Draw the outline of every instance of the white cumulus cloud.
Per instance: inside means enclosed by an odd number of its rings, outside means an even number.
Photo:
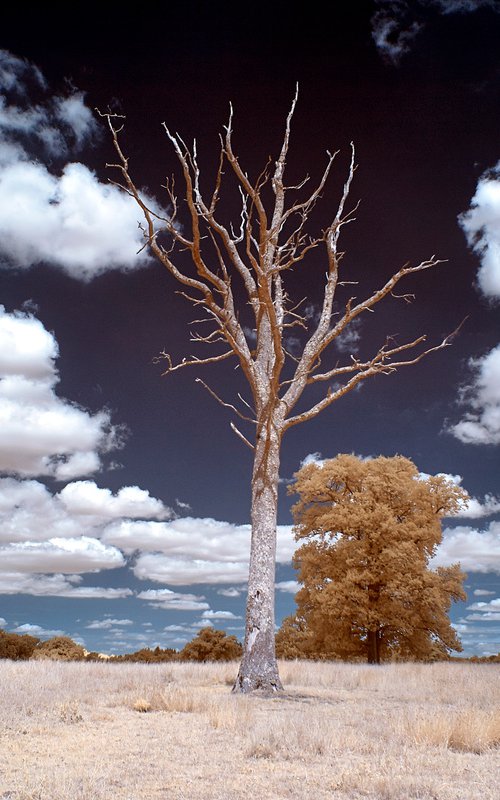
[[[458,514],[455,516],[462,518],[479,518],[493,515],[500,511],[500,498],[487,494],[482,502],[478,499],[473,497],[469,499],[464,509]]]
[[[146,553],[138,557],[133,570],[137,578],[144,580],[150,580],[161,583],[180,586],[194,584],[216,584],[234,582],[246,582],[248,578],[248,562],[212,561],[206,561],[176,557],[170,557],[165,555]]]
[[[104,630],[110,629],[116,626],[128,626],[134,624],[132,620],[128,619],[117,619],[108,617],[102,620],[94,620],[89,623],[85,626],[87,629]]]
[[[243,617],[238,616],[233,613],[229,611],[219,611],[208,609],[210,610],[203,611],[202,616],[203,619],[240,619]]]
[[[0,50],[0,84],[6,91],[17,90],[21,93],[23,93],[24,82],[29,79],[42,88],[46,88],[46,82],[40,70],[26,60],[18,57],[5,50]]]
[[[463,400],[468,403],[471,409],[459,422],[449,428],[450,432],[461,441],[466,444],[500,444],[500,343],[485,355],[479,358],[470,360],[469,364],[474,374],[474,378],[470,384],[462,388]]]
[[[500,498],[490,494],[486,494],[482,500],[471,496],[467,500],[458,513],[453,516],[460,518],[480,518],[493,515],[500,511]],[[450,483],[461,487],[464,478],[460,475],[440,472],[436,476],[444,478]],[[420,472],[419,475],[420,479],[425,480],[431,477],[428,473]]]
[[[277,590],[287,593],[296,594],[299,590],[301,588],[299,583],[294,580],[290,580],[286,581],[280,581],[275,584]]]
[[[227,588],[222,588],[217,590],[217,594],[226,597],[233,598],[240,597],[242,593],[242,588],[229,587]]]
[[[479,257],[480,265],[477,276],[477,287],[486,298],[493,302],[500,300],[500,162],[480,178],[469,210],[459,216],[459,222],[466,235],[468,244]],[[448,431],[465,444],[500,444],[500,343],[483,356],[469,361],[472,379],[461,388],[461,399],[470,409],[458,423],[449,427]]]
[[[186,517],[165,522],[127,520],[109,524],[102,536],[102,541],[120,548],[124,552],[130,554],[138,550],[142,551],[135,563],[134,572],[137,577],[175,585],[199,583],[221,584],[242,583],[247,582],[251,528],[249,524],[238,525],[207,518]],[[277,529],[277,563],[290,563],[296,546],[291,526],[279,525]]]
[[[205,597],[188,593],[180,593],[167,589],[161,589],[159,590],[146,590],[141,592],[136,596],[140,599],[147,600],[151,606],[157,608],[165,610],[192,611],[205,610],[209,610],[209,604],[205,601]]]
[[[24,623],[14,628],[12,632],[23,635],[28,634],[37,637],[46,639],[65,635],[64,630],[50,629],[46,629],[37,624],[29,623]]]
[[[137,487],[124,487],[114,495],[110,490],[98,488],[93,481],[81,481],[69,484],[58,494],[52,495],[44,484],[34,480],[20,480],[12,478],[0,478],[0,544],[0,593],[24,593],[38,595],[68,596],[89,599],[95,597],[111,599],[128,596],[133,593],[128,589],[74,586],[79,579],[77,574],[122,566],[126,563],[119,548],[101,542],[99,538],[112,518],[120,518],[124,515],[162,517],[170,512],[162,503]],[[71,577],[60,573],[76,573]],[[85,506],[85,497],[90,502]],[[38,573],[57,573],[44,575]]]
[[[111,427],[108,412],[90,413],[55,394],[58,377],[55,365],[58,349],[56,338],[31,313],[8,313],[0,305],[0,470],[11,475],[0,479],[0,593],[113,599],[131,595],[130,589],[78,586],[78,574],[125,566],[124,554],[114,545],[100,541],[103,530],[112,520],[135,519],[166,519],[174,513],[160,501],[138,486],[125,486],[114,493],[90,480],[72,481],[53,495],[41,481],[20,479],[36,475],[65,480],[97,470],[101,466],[100,454],[119,444],[118,429]]]
[[[53,334],[46,330],[40,320],[29,314],[16,312],[8,314],[3,306],[0,306],[0,374],[4,377],[10,375],[21,375],[27,379],[41,379],[52,378],[56,372],[54,363],[59,354],[58,346]]]
[[[469,246],[479,255],[481,264],[477,277],[479,289],[485,297],[492,299],[500,299],[500,162],[479,179],[475,194],[471,201],[471,206],[468,211],[460,215],[459,222],[467,238]]]
[[[102,411],[92,414],[56,394],[58,377],[54,362],[58,352],[57,341],[32,314],[18,312],[8,313],[0,305],[0,471],[26,476],[47,475],[66,480],[96,471],[100,465],[99,452],[110,450],[120,444],[118,429],[112,426],[108,412]]]
[[[448,566],[459,561],[462,568],[467,572],[479,572],[483,573],[492,572],[500,573],[500,522],[492,522],[485,531],[481,531],[465,526],[461,526],[451,529],[445,529],[443,533],[443,540],[431,562],[431,567]]]
[[[359,318],[353,320],[350,324],[334,341],[335,346],[340,353],[347,353],[353,355],[358,355],[361,339],[361,334],[362,322]]]
[[[28,62],[0,49],[0,75],[3,80],[4,93],[0,98],[0,268],[26,269],[43,262],[57,266],[76,279],[85,281],[110,269],[130,270],[143,266],[148,260],[142,232],[137,226],[142,214],[134,201],[117,187],[101,181],[83,163],[68,160],[83,145],[96,139],[99,127],[85,102],[84,93],[72,90],[64,95],[52,94],[39,70]],[[144,196],[149,205],[160,214],[165,213],[152,198]]]
[[[467,607],[467,610],[478,611],[482,613],[493,612],[500,613],[500,598],[496,598],[492,600],[487,602],[483,601],[476,602],[471,605]]]
[[[43,541],[54,537],[73,538],[86,533],[99,538],[103,530],[112,518],[120,518],[125,515],[131,517],[167,517],[170,511],[158,500],[150,496],[148,492],[137,487],[123,487],[114,495],[109,489],[101,489],[92,481],[79,481],[68,484],[57,494],[52,495],[44,484],[34,480],[20,480],[12,478],[0,478],[0,542]],[[85,497],[90,502],[85,506]]]
[[[172,515],[171,510],[163,505],[161,501],[151,496],[148,491],[135,486],[122,487],[115,495],[108,489],[99,488],[92,480],[70,482],[57,495],[69,514],[79,516],[94,516],[104,519],[121,517],[134,518],[164,518]]]
[[[138,228],[139,213],[134,201],[116,187],[99,181],[87,167],[78,163],[66,164],[60,176],[52,175],[42,164],[21,162],[0,169],[0,249],[4,267],[29,268],[43,261],[57,266],[76,279],[88,280],[110,269],[130,270],[144,265],[149,259],[145,250],[138,254],[144,243],[142,233]],[[156,204],[149,198],[149,205]]]
[[[0,546],[0,561],[2,572],[12,572],[45,573],[53,572],[72,573],[91,572],[124,566],[125,562],[123,555],[117,548],[107,546],[98,540],[85,536],[72,539],[53,538],[42,542],[21,542]]]
[[[60,574],[45,575],[29,574],[22,572],[0,572],[0,594],[12,595],[17,594],[26,594],[34,596],[52,596],[82,599],[119,599],[130,596],[134,593],[129,588],[112,588],[93,586],[83,586],[73,585],[81,580],[81,576],[67,576]]]

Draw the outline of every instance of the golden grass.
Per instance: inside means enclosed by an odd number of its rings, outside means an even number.
[[[248,798],[338,800],[498,800],[500,757],[500,665],[483,664],[398,664],[375,667],[335,663],[285,662],[280,666],[286,692],[279,698],[232,696],[229,689],[238,668],[235,664],[171,664],[161,665],[0,661],[2,700],[0,707],[0,800],[244,800]]]
[[[456,751],[476,753],[482,753],[489,749],[500,746],[500,713],[498,709],[487,711],[470,707],[458,712],[443,711],[431,716],[425,716],[419,715],[412,723],[408,734],[416,741],[449,748]]]

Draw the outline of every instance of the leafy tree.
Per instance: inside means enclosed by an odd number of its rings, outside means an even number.
[[[156,663],[173,661],[178,659],[178,653],[175,649],[169,648],[163,649],[158,646],[154,649],[148,648],[143,648],[135,652],[118,656],[113,656],[111,660],[115,661],[139,662],[148,663]]]
[[[191,642],[187,643],[183,649],[179,652],[179,660],[204,662],[209,661],[230,661],[240,658],[242,653],[242,647],[234,635],[228,635],[225,631],[214,629],[210,627],[206,627],[201,629]]]
[[[22,660],[26,660],[30,658],[36,646],[40,640],[36,637],[29,635],[20,635],[13,633],[9,633],[0,629],[0,659]]]
[[[277,658],[284,659],[301,659],[316,655],[313,651],[313,644],[311,634],[304,621],[295,615],[291,615],[283,619],[281,626],[277,633],[275,638]]]
[[[66,661],[85,660],[85,651],[83,647],[79,645],[70,638],[63,636],[59,636],[48,640],[38,645],[34,651],[32,657],[37,660],[61,660]]]
[[[465,491],[442,476],[422,478],[412,461],[401,456],[363,460],[351,455],[341,455],[322,464],[307,464],[296,475],[296,481],[290,491],[299,494],[300,499],[293,508],[297,540],[304,542],[294,556],[303,588],[297,594],[297,617],[310,633],[309,652],[331,657],[354,658],[365,657],[371,664],[389,656],[429,659],[446,656],[450,650],[461,651],[461,645],[449,621],[448,613],[452,600],[466,599],[462,584],[465,577],[458,565],[430,569],[429,562],[442,538],[441,519],[457,512],[467,498]]]
[[[175,363],[168,352],[162,352],[167,373],[231,359],[238,364],[249,388],[249,398],[238,394],[237,405],[221,398],[198,377],[197,381],[250,427],[246,435],[231,422],[232,429],[253,453],[251,508],[252,531],[243,658],[233,691],[248,692],[257,689],[278,690],[282,689],[275,656],[275,617],[274,613],[276,532],[280,453],[284,434],[294,426],[312,419],[362,382],[374,375],[389,374],[451,344],[451,334],[432,346],[425,345],[425,334],[396,343],[393,339],[382,337],[363,359],[352,356],[339,363],[330,357],[336,341],[351,324],[385,298],[396,296],[393,290],[407,277],[435,267],[441,262],[433,256],[415,265],[407,263],[389,277],[379,289],[359,299],[346,295],[338,305],[337,291],[343,284],[339,238],[342,228],[353,220],[354,209],[346,209],[355,167],[353,147],[346,181],[336,208],[330,209],[318,233],[309,231],[310,217],[323,194],[336,154],[327,153],[325,168],[312,188],[304,189],[310,178],[288,187],[285,175],[296,96],[286,120],[281,149],[276,159],[270,158],[258,176],[251,178],[233,150],[232,111],[220,143],[219,162],[212,191],[206,195],[194,142],[191,149],[165,126],[165,131],[180,166],[183,202],[178,200],[174,178],[166,182],[168,216],[149,206],[134,182],[120,139],[124,118],[105,113],[115,147],[122,189],[135,199],[143,215],[145,244],[182,289],[180,293],[196,308],[195,326],[190,330],[195,352]],[[307,281],[318,280],[324,289],[317,314],[302,313],[303,289],[294,298],[291,272],[307,268]],[[305,391],[314,386],[317,394],[297,410]],[[234,196],[242,201],[232,220],[223,213],[234,206]],[[297,345],[290,353],[290,329],[297,333]],[[314,280],[309,269],[317,270]]]

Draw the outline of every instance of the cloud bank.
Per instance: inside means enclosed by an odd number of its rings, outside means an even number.
[[[251,528],[249,524],[238,525],[207,518],[186,517],[163,522],[125,520],[110,524],[101,536],[103,542],[117,547],[128,555],[140,550],[134,566],[134,573],[138,578],[172,585],[213,584],[235,584],[247,582],[248,576],[248,565]],[[277,533],[277,563],[290,563],[296,545],[292,533],[292,526],[279,525]]]
[[[119,442],[107,412],[91,413],[56,395],[58,346],[55,338],[32,313],[8,312],[0,306],[0,461],[0,470],[7,474],[0,478],[0,594],[24,593],[36,596],[113,599],[132,596],[131,589],[84,586],[82,575],[129,566],[136,578],[177,588],[205,584],[218,587],[219,596],[239,597],[247,580],[251,527],[207,518],[177,517],[172,510],[139,486],[124,486],[114,493],[89,478],[74,480],[73,476],[100,468],[102,453]],[[447,531],[436,557],[436,565],[461,561],[466,570],[500,572],[499,523],[493,523],[483,532],[464,526]],[[211,609],[204,595],[169,588],[145,589],[136,596],[161,611],[201,612],[200,624],[235,619],[233,611]],[[495,513],[500,507],[499,499],[489,495],[482,500],[472,498],[460,516],[477,519]],[[290,564],[296,546],[291,526],[278,526],[277,563]],[[39,476],[69,480],[58,492],[50,491]],[[298,589],[295,580],[277,582],[277,591],[293,593]],[[119,630],[125,623],[96,622],[104,630]],[[322,463],[321,454],[313,453],[304,460]],[[458,484],[462,477],[449,474],[448,478]],[[183,501],[177,507],[186,509],[188,504]]]
[[[6,476],[0,478],[0,594],[26,593],[31,595],[113,599],[133,594],[130,590],[80,586],[80,574],[122,567],[127,563],[121,549],[100,540],[103,531],[113,520],[166,519],[173,515],[172,510],[138,486],[124,486],[114,494],[109,489],[101,488],[92,480],[70,481],[55,495],[35,477],[48,477],[63,480],[97,471],[101,466],[101,454],[120,444],[117,427],[112,426],[108,412],[91,413],[55,394],[59,377],[54,363],[59,353],[56,339],[32,314],[18,312],[8,313],[0,305],[0,469]]]

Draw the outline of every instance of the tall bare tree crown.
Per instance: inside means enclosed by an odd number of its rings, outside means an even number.
[[[351,158],[341,197],[327,227],[315,236],[307,232],[309,217],[321,197],[338,152],[328,153],[323,175],[312,191],[303,192],[310,180],[309,176],[294,186],[285,185],[285,171],[293,119],[298,95],[296,91],[286,122],[280,153],[273,165],[269,162],[253,183],[233,150],[233,110],[221,136],[219,162],[213,189],[208,198],[202,194],[196,140],[190,148],[163,123],[180,165],[184,183],[183,192],[189,215],[188,225],[179,224],[179,202],[173,177],[165,186],[170,206],[169,216],[163,216],[147,205],[129,173],[129,162],[120,145],[121,117],[107,112],[106,116],[119,160],[110,166],[119,169],[124,182],[114,182],[135,199],[144,214],[145,244],[183,287],[181,294],[205,313],[191,333],[191,341],[220,350],[204,357],[189,355],[176,364],[166,351],[160,355],[166,362],[165,374],[190,366],[199,366],[236,357],[253,393],[251,405],[239,397],[238,406],[226,402],[198,378],[211,394],[241,418],[258,426],[264,407],[280,410],[281,432],[314,417],[371,375],[391,373],[400,367],[415,364],[431,352],[448,347],[456,331],[429,348],[424,334],[396,346],[388,340],[364,361],[353,356],[329,369],[322,369],[322,356],[354,320],[392,293],[398,283],[406,277],[442,264],[434,255],[414,266],[407,262],[391,276],[381,288],[360,301],[349,297],[341,314],[334,320],[333,306],[337,288],[345,283],[339,279],[340,267],[339,237],[343,227],[353,221],[357,206],[345,211],[356,167],[354,146],[351,142]],[[312,329],[309,321],[285,290],[286,272],[303,264],[309,254],[322,249],[325,269],[323,300]],[[241,202],[237,224],[225,224],[217,214],[227,167],[237,181]],[[253,318],[256,342],[252,348],[239,318],[232,279],[235,273],[242,279]],[[294,415],[294,408],[306,388],[319,382],[327,385],[323,397],[306,410]],[[296,326],[308,332],[299,358],[287,350],[287,331]],[[194,268],[190,274],[180,269],[174,255],[178,250],[189,250]],[[267,206],[263,200],[264,189],[270,185],[273,201]],[[158,240],[161,232],[168,233],[169,245]],[[233,426],[250,448],[254,446]],[[410,294],[398,296],[410,301]]]

